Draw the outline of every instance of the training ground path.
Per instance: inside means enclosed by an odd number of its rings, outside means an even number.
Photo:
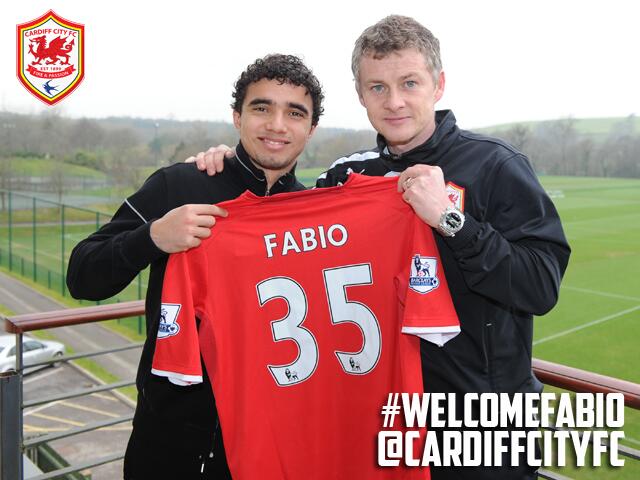
[[[50,331],[57,339],[78,353],[121,346],[131,343],[131,341],[97,323],[87,324],[57,328]],[[62,309],[67,307],[30,288],[21,282],[5,274],[0,272],[0,303],[17,314],[35,313]],[[134,379],[140,356],[141,348],[108,354],[89,358],[120,379],[125,380]],[[0,327],[0,334],[5,334],[4,323]]]

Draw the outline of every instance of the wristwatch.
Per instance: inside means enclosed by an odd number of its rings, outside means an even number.
[[[440,217],[440,219],[436,229],[440,234],[446,237],[454,237],[463,227],[465,220],[464,214],[456,208],[452,206],[448,206],[444,211]]]

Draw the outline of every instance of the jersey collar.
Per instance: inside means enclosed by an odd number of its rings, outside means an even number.
[[[246,185],[248,190],[257,195],[264,196],[267,192],[266,188],[267,184],[266,178],[263,171],[254,165],[249,155],[246,151],[241,142],[235,148],[236,154],[232,161],[235,161],[237,171]],[[280,193],[303,188],[296,179],[295,172],[296,164],[292,169],[280,177],[274,184],[268,193],[271,194]]]

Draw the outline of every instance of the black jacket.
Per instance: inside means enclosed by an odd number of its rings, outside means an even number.
[[[201,388],[181,387],[170,384],[166,379],[154,376],[150,372],[159,320],[161,291],[168,255],[157,248],[150,237],[150,224],[173,209],[186,204],[212,204],[236,198],[247,189],[258,196],[305,189],[296,179],[293,171],[281,177],[268,192],[264,172],[254,167],[240,143],[236,148],[237,156],[225,162],[224,171],[212,177],[198,170],[194,164],[177,164],[157,171],[149,177],[142,187],[122,204],[110,222],[81,242],[75,247],[70,257],[67,276],[67,285],[73,297],[91,300],[106,299],[118,293],[128,285],[140,271],[151,265],[146,301],[146,316],[147,338],[143,349],[137,376],[139,399],[149,411],[166,420],[200,429],[205,425],[214,426],[216,415],[215,408],[207,378]],[[210,436],[210,432],[203,432],[203,437]]]
[[[570,253],[556,209],[537,179],[526,156],[500,140],[458,129],[452,111],[438,111],[436,115],[436,129],[429,141],[400,156],[390,154],[384,138],[378,135],[378,148],[341,158],[317,181],[318,188],[343,183],[350,172],[376,176],[394,175],[415,164],[437,165],[443,170],[445,180],[464,188],[464,210],[466,221],[461,231],[452,238],[436,237],[446,276],[463,332],[441,348],[423,341],[422,348],[425,392],[528,392],[541,390],[541,385],[532,373],[531,362],[533,327],[532,316],[547,313],[557,302],[561,278],[566,268]],[[389,248],[393,248],[391,237]]]

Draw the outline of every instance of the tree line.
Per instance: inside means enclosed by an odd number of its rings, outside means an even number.
[[[238,135],[232,124],[224,122],[159,120],[132,118],[80,119],[68,118],[51,111],[36,115],[24,115],[0,111],[0,188],[6,188],[16,181],[15,162],[29,158],[45,158],[60,167],[64,164],[85,166],[105,173],[115,186],[135,188],[140,186],[150,170],[182,161],[188,157],[215,145],[222,144],[232,146],[237,143]],[[326,167],[334,160],[345,153],[370,147],[375,141],[375,132],[368,130],[354,130],[331,128],[319,128],[299,160],[300,168]],[[49,175],[52,188],[63,183],[63,168],[53,168]]]
[[[571,118],[561,119],[531,124],[515,124],[506,129],[500,129],[492,132],[528,155],[535,169],[537,174],[604,177],[640,178],[640,136],[638,119],[633,115],[610,122],[608,130],[595,133],[585,132],[578,128],[578,120]]]
[[[158,120],[122,117],[99,119],[82,118],[78,119],[67,118],[52,110],[37,115],[24,115],[0,111],[0,188],[8,189],[15,181],[15,163],[22,158],[44,158],[54,163],[48,178],[49,188],[60,193],[65,189],[64,164],[81,165],[103,172],[113,185],[128,188],[138,188],[152,169],[178,162],[210,146],[220,144],[235,145],[238,137],[232,124],[224,122]],[[640,177],[640,136],[636,117],[630,116],[611,123],[609,130],[596,135],[580,130],[575,119],[568,118],[544,122],[519,124],[482,130],[503,139],[528,155],[538,174],[619,177]],[[300,168],[317,167],[326,168],[337,158],[347,153],[372,147],[375,143],[375,133],[371,130],[356,130],[329,128],[320,126],[299,160]]]

